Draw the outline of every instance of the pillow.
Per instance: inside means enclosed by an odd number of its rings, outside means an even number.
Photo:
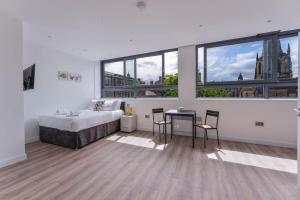
[[[102,111],[103,110],[103,106],[105,103],[105,101],[97,101],[95,104],[94,109],[92,110],[97,111]]]
[[[89,110],[93,111],[95,107],[95,104],[99,101],[97,100],[91,100],[91,101],[88,106],[87,110]]]
[[[115,110],[116,106],[118,102],[118,100],[106,100],[103,105],[103,109],[101,110],[106,111],[111,111]]]

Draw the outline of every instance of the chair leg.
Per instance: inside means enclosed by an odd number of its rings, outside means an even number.
[[[154,135],[154,123],[153,125],[153,137]]]
[[[219,145],[220,146],[219,138],[218,129],[216,129],[217,133],[218,146]]]
[[[168,125],[166,125],[165,128],[165,134],[167,134],[167,129]]]
[[[161,128],[159,124],[159,141],[161,140],[161,136],[160,133],[161,135],[160,128]]]
[[[194,126],[194,131],[195,135],[194,136],[196,140],[197,137],[197,128],[198,127]]]
[[[208,136],[207,131],[206,129],[206,140],[208,140]]]
[[[171,139],[173,138],[173,120],[170,125]]]
[[[204,143],[204,148],[206,148],[206,141],[207,131],[208,130],[204,129],[204,135],[203,139]]]

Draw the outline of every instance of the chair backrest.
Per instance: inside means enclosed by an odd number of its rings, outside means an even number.
[[[219,115],[219,111],[207,110],[206,112],[205,123],[206,125],[208,116],[215,117],[216,117],[216,121],[215,128],[219,127],[218,126]]]
[[[155,120],[155,116],[153,115],[158,114],[162,114],[163,116],[163,120],[164,118],[164,109],[162,108],[154,108],[156,109],[152,109],[153,123]]]

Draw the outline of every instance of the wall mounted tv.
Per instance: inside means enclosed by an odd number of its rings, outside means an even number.
[[[23,71],[23,89],[24,91],[34,89],[35,73],[35,64],[33,64],[33,65],[29,67]]]

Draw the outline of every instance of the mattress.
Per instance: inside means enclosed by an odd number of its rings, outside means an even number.
[[[77,132],[103,124],[115,121],[119,119],[120,119],[123,114],[123,110],[107,111],[102,111],[98,112],[94,111],[90,111],[86,110],[88,111],[81,111],[79,115],[75,116],[69,117],[65,115],[54,115],[56,114],[50,115],[40,116],[38,120],[39,126],[47,127],[57,129],[63,131]]]

